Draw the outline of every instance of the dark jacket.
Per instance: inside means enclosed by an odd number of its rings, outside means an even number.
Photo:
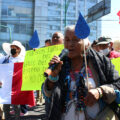
[[[95,72],[99,74],[98,75],[100,81],[100,85],[105,85],[105,84],[109,85],[115,89],[116,89],[120,90],[120,78],[117,71],[114,70],[114,66],[108,58],[101,54],[91,49],[90,48],[87,52],[87,59],[88,61],[91,60],[93,65],[94,65],[94,69],[97,71]],[[66,68],[65,64],[66,60],[70,62],[69,58],[65,58],[64,61],[64,65],[63,63],[62,69],[59,75],[59,79],[55,86],[55,87],[52,93],[51,100],[49,116],[49,120],[61,120],[61,118],[63,107],[65,102],[66,90],[67,92],[66,83],[64,81],[66,71],[65,66]],[[119,113],[120,110],[119,109],[118,105],[114,102],[112,102],[109,106],[117,113]],[[120,119],[120,116],[119,117]]]

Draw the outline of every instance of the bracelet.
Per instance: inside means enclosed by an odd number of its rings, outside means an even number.
[[[59,78],[58,74],[56,77],[54,77],[50,75],[49,74],[48,79],[53,82],[57,82]]]
[[[95,88],[97,89],[99,94],[99,98],[103,98],[101,97],[103,96],[101,88]]]

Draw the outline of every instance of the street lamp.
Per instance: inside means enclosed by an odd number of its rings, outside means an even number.
[[[12,40],[11,29],[9,26],[1,25],[0,26],[2,27],[10,29],[9,30],[10,43],[12,43]]]

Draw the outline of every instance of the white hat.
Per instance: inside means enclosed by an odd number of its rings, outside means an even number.
[[[2,46],[3,49],[7,55],[11,55],[11,45],[14,45],[20,48],[21,50],[20,54],[18,55],[21,56],[25,56],[25,47],[18,41],[14,41],[10,44],[11,43],[3,43]]]

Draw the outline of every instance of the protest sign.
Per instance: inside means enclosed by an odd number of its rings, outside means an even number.
[[[44,75],[44,71],[48,68],[49,65],[48,64],[54,55],[59,55],[64,48],[63,44],[61,45],[57,45],[46,47],[44,47],[39,49],[27,51],[26,54],[23,67],[23,72],[22,79],[23,79],[22,83],[22,87],[21,89],[22,91],[27,90],[41,90],[41,86],[45,79]]]
[[[119,73],[120,76],[120,57],[118,58],[112,59],[111,61],[115,67],[115,71],[116,69]]]

